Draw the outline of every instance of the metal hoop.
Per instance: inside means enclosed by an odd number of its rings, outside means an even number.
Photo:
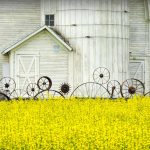
[[[14,79],[13,79],[9,77],[5,77],[1,79],[0,82],[0,90],[5,93],[10,93],[10,94],[14,91],[16,87],[16,83],[15,83]]]
[[[29,96],[26,91],[25,91],[21,89],[17,89],[13,91],[10,96],[10,99],[13,99],[18,100],[20,98],[24,99],[28,99],[29,97]]]
[[[64,83],[63,84],[62,83],[60,87],[60,91],[63,95],[67,95],[70,91],[70,87],[68,83]]]
[[[134,96],[135,95],[144,95],[145,89],[144,85],[141,81],[137,79],[132,78],[130,79],[125,80],[121,86],[121,93],[122,97],[126,98],[130,98]]]
[[[100,84],[105,84],[109,81],[110,77],[110,73],[108,69],[103,67],[98,67],[100,68],[96,68],[93,73],[93,78],[94,82],[96,82]]]
[[[0,92],[0,101],[5,100],[10,100],[10,97],[8,96],[4,93]]]
[[[62,99],[66,98],[62,95],[64,94],[62,94],[58,91],[54,90],[44,90],[46,91],[41,91],[33,97],[35,98],[33,99],[38,100],[36,99],[42,100],[46,99],[46,100],[58,98],[64,98]]]
[[[45,76],[44,76],[40,78],[39,79],[37,83],[39,89],[42,90],[49,90],[50,89],[52,85],[52,81],[49,77]]]
[[[85,83],[84,83],[78,86],[72,93],[70,97],[72,98],[72,97],[84,99],[85,98],[91,98],[93,99],[98,98],[102,99],[100,98],[106,98],[110,97],[109,93],[106,88],[102,85],[98,83],[92,82],[87,82]]]
[[[32,97],[33,97],[39,92],[39,88],[38,88],[37,84],[33,83],[30,83],[27,87],[27,89],[26,90],[28,95]]]

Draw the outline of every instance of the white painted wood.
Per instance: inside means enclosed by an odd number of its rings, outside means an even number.
[[[17,84],[17,89],[26,89],[27,85],[30,83],[36,83],[38,78],[39,78],[39,62],[38,59],[40,58],[35,55],[18,55],[16,54],[17,59],[14,61],[16,61],[15,72],[15,77]]]
[[[127,77],[128,71],[128,43],[129,38],[128,31],[129,29],[128,14],[123,11],[128,10],[128,3],[124,0],[119,1],[117,0],[110,1],[108,0],[94,0],[96,1],[88,0],[89,1],[83,0],[79,0],[75,1],[71,0],[57,0],[56,5],[56,24],[55,29],[59,31],[72,45],[75,52],[73,57],[74,62],[73,63],[74,84],[75,86],[83,82],[88,81],[92,81],[92,76],[93,70],[97,67],[101,66],[109,68],[111,72],[111,78],[116,79],[122,82]],[[46,6],[47,0],[46,1],[45,7],[43,10],[45,14],[49,6]],[[91,38],[86,38],[89,36]]]
[[[53,34],[53,38],[56,38],[54,39],[60,42],[60,44],[61,44],[69,50],[72,51],[72,48],[61,39],[54,31],[46,26],[44,26],[36,30],[35,31],[24,38],[16,43],[12,45],[3,51],[2,50],[2,54],[6,54],[7,53],[21,44],[28,40],[32,37],[39,33],[43,30],[47,30],[52,36]]]
[[[25,0],[27,1],[21,0],[0,0],[0,51],[4,50],[3,49],[8,47],[15,42],[16,42],[22,38],[23,37],[30,33],[35,29],[40,26],[41,19],[40,18],[40,0]],[[4,63],[8,63],[9,61],[9,57],[8,55],[4,56],[0,54],[0,77],[2,77],[2,67]]]
[[[10,77],[10,68],[9,63],[4,63],[3,66],[3,77]]]
[[[147,49],[148,45],[148,33],[147,35],[148,28],[148,24],[145,18],[145,12],[144,1],[140,0],[131,0],[129,1],[130,13],[130,51],[135,54],[145,54],[145,50]]]
[[[150,20],[150,0],[144,0],[145,10],[145,18],[148,20]]]
[[[146,11],[149,11],[148,5],[145,4],[149,2],[146,0],[145,1],[141,0],[129,0],[130,16],[129,20],[130,22],[130,32],[129,37],[130,35],[129,48],[130,53],[131,51],[130,64],[132,64],[132,68],[130,65],[130,75],[134,72],[138,65],[137,63],[131,63],[134,61],[138,61],[142,60],[142,61],[144,65],[143,69],[140,71],[143,71],[144,72],[140,74],[140,78],[138,75],[138,78],[145,82],[146,91],[149,91],[150,89],[150,71],[149,64],[150,66],[149,59],[149,52],[150,54],[149,45],[149,31],[148,24],[149,24],[146,17]]]
[[[14,78],[18,78],[16,80],[18,88],[22,85],[26,86],[28,82],[35,82],[37,81],[38,77],[43,76],[48,76],[52,79],[53,83],[52,89],[59,90],[60,83],[61,84],[65,82],[69,82],[69,71],[72,72],[68,69],[71,69],[71,63],[70,65],[68,61],[69,59],[69,55],[72,55],[72,53],[62,46],[58,41],[56,42],[52,35],[45,29],[36,35],[26,41],[17,47],[12,50],[10,54],[11,59],[10,59],[13,64],[11,69],[13,73],[12,72]],[[25,84],[25,80],[29,81]],[[19,65],[19,68],[15,67]]]
[[[45,14],[43,10],[44,10],[44,0],[41,0],[40,10],[41,16],[41,26],[44,26],[45,24]]]
[[[14,1],[9,0],[5,1],[0,1],[0,47],[1,49],[6,47],[10,44],[15,42],[19,39],[28,34],[38,27],[39,25],[40,27],[40,0],[29,0],[25,1],[21,0],[16,0]]]
[[[4,56],[0,54],[0,78],[4,77],[3,74],[3,65],[9,63],[9,56],[8,55]]]
[[[130,64],[129,67],[131,71],[130,72],[130,78],[134,78],[139,80],[143,82],[144,84],[145,82],[145,65],[143,60],[133,60],[129,62],[131,63]]]
[[[15,2],[8,0],[6,1],[0,1],[0,44],[1,48],[8,47],[9,44],[20,39],[35,29],[40,25],[44,25],[45,14],[55,14],[55,28],[64,38],[64,40],[68,41],[73,49],[73,52],[64,51],[65,49],[58,41],[52,38],[44,32],[32,38],[37,40],[28,39],[25,43],[31,40],[32,44],[31,45],[23,44],[17,46],[14,51],[18,50],[20,54],[35,54],[40,56],[39,69],[44,68],[40,74],[41,75],[45,74],[47,69],[48,75],[51,70],[54,72],[52,75],[56,83],[60,83],[59,74],[61,74],[61,81],[69,81],[74,87],[86,81],[92,81],[92,74],[94,69],[100,66],[109,68],[111,75],[111,79],[115,79],[121,82],[129,77],[131,73],[135,68],[135,66],[129,67],[133,60],[131,56],[129,61],[129,51],[131,51],[137,62],[141,56],[147,56],[143,58],[145,68],[145,83],[150,83],[150,71],[149,66],[150,64],[148,56],[150,52],[149,39],[149,24],[145,17],[145,6],[143,0],[75,0],[29,0],[25,1],[21,0],[15,0]],[[0,78],[2,75],[2,69],[3,63],[7,63],[10,62],[10,70],[12,70],[16,54],[11,51],[10,58],[8,55],[4,56],[0,56]],[[9,73],[13,75],[14,70]],[[50,42],[46,37],[50,37]],[[48,62],[50,58],[52,62]],[[149,4],[149,0],[146,0]],[[57,68],[55,73],[55,68]],[[54,62],[57,60],[57,63]]]

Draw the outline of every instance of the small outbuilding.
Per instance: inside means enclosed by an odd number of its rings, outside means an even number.
[[[5,49],[2,53],[4,55],[8,55],[9,59],[9,68],[6,67],[5,69],[10,70],[10,76],[15,79],[17,87],[17,89],[25,89],[29,83],[33,83],[37,82],[38,78],[43,75],[45,75],[49,76],[49,74],[53,82],[53,88],[57,90],[59,85],[64,82],[68,82],[69,62],[69,56],[72,50],[73,50],[69,45],[69,44],[64,41],[61,36],[58,35],[55,31],[50,28],[46,27],[48,26],[43,26],[24,38],[13,45]]]

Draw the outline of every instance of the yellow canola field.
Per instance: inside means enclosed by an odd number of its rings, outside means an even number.
[[[30,100],[32,101],[12,101],[8,102],[0,101],[0,150],[51,150],[49,149],[58,150],[104,150],[146,150],[150,149],[150,98],[139,98],[134,98],[127,101],[119,99],[117,100],[92,100],[88,99],[84,100],[62,100],[62,99],[38,101]]]

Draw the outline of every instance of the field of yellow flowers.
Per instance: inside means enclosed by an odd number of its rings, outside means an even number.
[[[0,150],[9,150],[13,149],[18,150],[51,150],[49,149],[57,150],[61,149],[66,150],[109,150],[146,150],[150,149],[150,98],[134,98],[127,101],[119,99],[117,100],[94,100],[90,99],[84,100],[62,100],[60,99],[44,101],[33,101],[35,100],[27,101],[11,101],[7,102],[3,101],[0,102]]]

